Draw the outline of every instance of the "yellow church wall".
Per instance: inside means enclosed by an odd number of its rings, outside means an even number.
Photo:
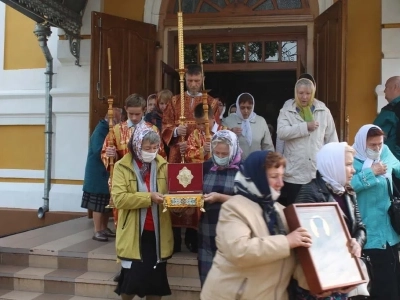
[[[2,141],[0,149],[0,169],[17,169],[40,170],[44,170],[45,137],[44,136],[45,127],[42,125],[4,125],[0,127],[0,141]]]
[[[7,5],[6,7],[5,20],[4,66],[4,70],[28,69],[41,68],[45,68],[45,60],[33,31],[34,31],[35,22]]]
[[[372,123],[376,116],[377,104],[375,89],[381,82],[381,60],[382,56],[381,51],[381,0],[351,0],[346,2],[348,6],[347,13],[346,54],[346,97],[347,115],[349,115],[349,142],[351,145],[354,141],[354,136],[362,125]]]
[[[116,16],[130,19],[138,21],[143,21],[145,0],[104,0],[104,7],[103,12],[112,15]]]
[[[42,170],[44,170],[45,140],[44,132],[46,128],[42,125],[2,125],[0,128],[0,141],[3,141],[2,146],[0,148],[0,169]],[[0,178],[0,182],[25,183],[44,183],[44,178]],[[54,184],[83,185],[83,180],[52,179],[50,183]]]
[[[22,178],[0,178],[0,183],[8,182],[13,183],[44,183],[44,179]],[[51,184],[55,184],[74,185],[83,185],[83,180],[71,180],[55,179],[51,179]]]

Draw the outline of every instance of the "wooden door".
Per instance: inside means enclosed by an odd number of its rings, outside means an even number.
[[[301,55],[297,55],[297,63],[296,76],[297,80],[300,76],[300,75],[305,73],[306,71],[305,67],[302,60],[302,56]]]
[[[162,89],[169,89],[174,95],[179,94],[179,73],[172,67],[165,63],[165,62],[161,61],[161,67]]]
[[[317,87],[316,93],[316,97],[327,105],[331,112],[334,119],[339,140],[344,141],[346,129],[345,118],[345,41],[344,35],[345,33],[346,15],[345,1],[339,0],[319,16],[315,19],[314,34],[314,63],[315,69],[314,73]]]
[[[124,102],[128,95],[135,93],[139,93],[146,99],[148,95],[155,92],[155,66],[156,36],[156,27],[157,26],[114,16],[92,11],[91,67],[90,80],[90,132],[92,132],[100,119],[104,117],[107,111],[107,96],[110,92],[107,49],[111,48],[112,84],[112,93],[115,97],[115,103],[120,107],[124,107]]]

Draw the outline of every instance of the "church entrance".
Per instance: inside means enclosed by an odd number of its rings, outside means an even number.
[[[310,38],[311,30],[316,13],[316,8],[311,6],[309,0],[279,1],[281,0],[253,1],[228,0],[224,1],[188,1],[182,0],[182,8],[184,15],[184,59],[185,65],[194,64],[200,64],[200,44],[205,77],[205,88],[211,91],[210,95],[224,98],[227,108],[236,101],[237,96],[246,91],[255,97],[255,112],[266,119],[267,123],[272,125],[276,130],[276,123],[279,112],[286,100],[293,97],[293,89],[298,75],[313,67],[313,61],[308,52],[312,50]],[[178,42],[176,26],[176,15],[178,8],[178,0],[172,0],[162,6],[161,11],[165,11],[165,19],[159,23],[159,30],[163,33],[164,47],[162,59],[160,87],[171,89],[174,93],[178,92],[179,77],[175,71],[178,67]]]
[[[252,94],[255,100],[255,112],[259,115],[265,118],[266,122],[272,125],[276,131],[276,122],[280,111],[285,101],[293,97],[294,86],[297,78],[295,70],[288,70],[286,71],[242,71],[220,72],[205,72],[206,79],[205,84],[206,88],[211,90],[210,94],[220,96],[226,103],[227,111],[231,104],[235,103],[239,94],[246,92]]]

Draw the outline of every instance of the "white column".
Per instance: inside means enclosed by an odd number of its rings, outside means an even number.
[[[159,21],[160,9],[162,0],[147,0],[145,1],[144,12],[144,17],[143,21],[146,23],[154,24],[154,25],[158,26]]]

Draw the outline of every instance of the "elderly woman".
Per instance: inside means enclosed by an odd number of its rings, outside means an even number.
[[[316,154],[323,145],[330,142],[337,142],[338,139],[333,118],[329,110],[324,103],[314,98],[315,90],[315,85],[311,80],[304,78],[298,80],[295,86],[295,99],[286,101],[280,112],[278,119],[277,132],[277,137],[284,141],[283,150],[280,149],[288,161],[284,177],[285,185],[284,191],[286,195],[286,202],[280,202],[284,205],[289,205],[293,203],[302,185],[311,181],[316,175]]]
[[[173,240],[171,220],[169,213],[162,213],[163,194],[167,192],[167,163],[158,153],[161,141],[159,135],[151,128],[145,125],[138,125],[135,130],[129,142],[129,153],[116,163],[112,183],[112,195],[115,207],[119,210],[120,215],[117,229],[116,246],[116,252],[123,268],[118,283],[116,292],[124,300],[131,300],[136,295],[148,299],[155,300],[171,294],[166,272],[166,260],[172,256],[173,248]]]
[[[236,113],[237,108],[236,103],[232,104],[231,104],[228,111],[228,116],[232,114]]]
[[[396,177],[400,178],[400,163],[395,157],[386,145],[383,144],[384,138],[384,132],[376,125],[363,125],[356,135],[355,142],[353,146],[356,151],[354,166],[356,172],[351,182],[357,196],[362,219],[366,226],[368,239],[364,247],[365,254],[369,256],[371,260],[373,273],[374,275],[371,282],[372,289],[370,294],[372,299],[396,300],[400,299],[400,294],[398,290],[400,286],[400,270],[399,257],[397,245],[400,241],[399,237],[392,227],[388,213],[388,209],[390,205],[390,193],[392,193],[392,171]]]
[[[355,150],[346,143],[333,142],[324,145],[316,155],[317,170],[315,179],[302,187],[296,199],[296,203],[337,202],[344,214],[347,226],[352,238],[350,246],[350,252],[357,257],[361,257],[361,250],[366,241],[366,230],[361,218],[357,203],[356,195],[354,191],[350,186],[350,182],[355,172],[353,165]],[[298,288],[296,299],[317,299],[304,289]],[[334,293],[329,299],[347,299],[346,291]]]
[[[243,160],[252,152],[260,150],[267,150],[274,151],[274,147],[267,124],[264,118],[255,114],[254,109],[255,102],[253,96],[247,92],[239,95],[236,102],[237,110],[235,114],[231,114],[223,120],[223,125],[227,127],[237,135],[239,139],[239,143],[240,147],[243,151]]]
[[[302,287],[306,283],[297,264],[292,249],[298,247],[311,247],[311,237],[305,229],[299,228],[287,235],[288,229],[282,206],[276,202],[283,184],[283,176],[285,164],[285,160],[279,153],[264,151],[257,151],[250,154],[241,167],[235,178],[234,189],[237,195],[232,197],[222,205],[219,216],[216,241],[218,250],[215,256],[212,267],[207,277],[201,293],[201,300],[263,299],[284,300],[288,299],[287,288],[290,279],[294,272]]]
[[[206,212],[202,214],[199,225],[199,236],[198,263],[201,285],[203,285],[212,264],[213,259],[217,250],[215,242],[216,230],[221,205],[231,197],[234,193],[233,189],[234,179],[239,167],[241,160],[241,152],[236,135],[232,132],[227,130],[216,131],[211,142],[211,159],[203,163],[204,191],[205,208]]]

